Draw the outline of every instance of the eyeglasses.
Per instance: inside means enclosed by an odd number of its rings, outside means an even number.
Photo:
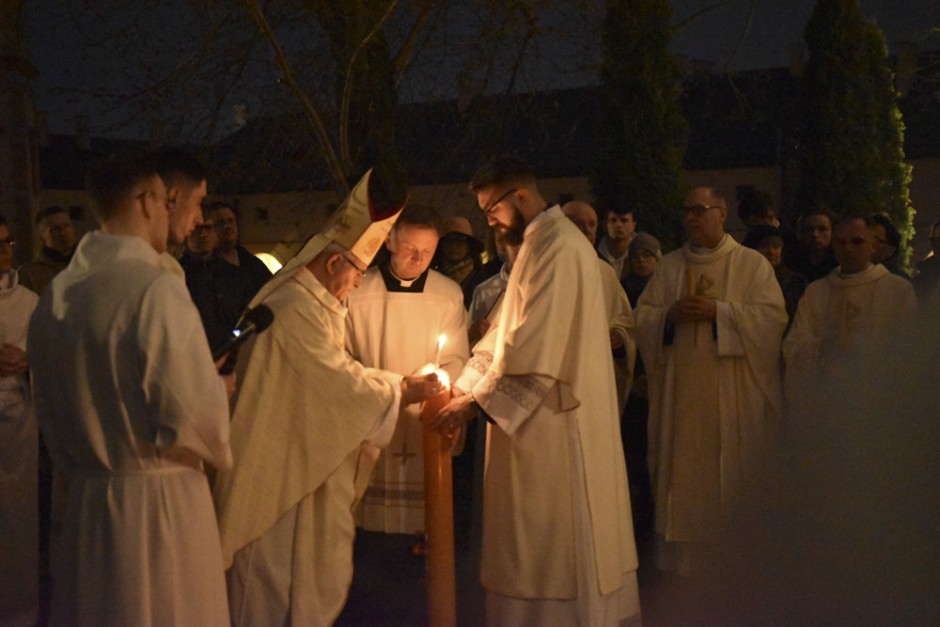
[[[696,217],[700,217],[705,214],[708,210],[717,208],[724,209],[724,206],[716,205],[707,205],[698,204],[691,206],[681,206],[679,209],[680,214],[685,216],[693,213]]]
[[[344,253],[341,258],[345,261],[357,271],[360,276],[364,276],[367,271],[367,268],[364,269],[359,267],[359,265],[346,255]]]
[[[496,207],[508,197],[513,194],[520,190],[517,188],[512,188],[499,197],[496,201],[492,203],[486,208],[482,209],[482,211],[485,216],[490,214]]]
[[[7,239],[0,240],[0,249],[13,249],[16,244],[15,240],[9,238]]]

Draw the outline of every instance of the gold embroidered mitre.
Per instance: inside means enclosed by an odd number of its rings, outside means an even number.
[[[334,214],[323,234],[334,242],[346,248],[361,261],[363,265],[368,266],[381,246],[401,212],[404,204],[388,208],[377,208],[374,204],[369,188],[372,171],[371,168],[356,185]]]

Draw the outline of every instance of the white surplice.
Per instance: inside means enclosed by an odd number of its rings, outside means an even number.
[[[783,297],[770,263],[757,252],[739,245],[727,234],[715,249],[695,249],[689,244],[662,257],[636,307],[637,337],[650,385],[649,462],[656,506],[656,530],[672,548],[707,544],[718,538],[723,511],[758,465],[767,440],[779,421],[781,411],[780,376],[780,343],[787,320]],[[690,285],[697,295],[716,300],[717,318],[714,322],[683,323],[671,328],[665,318],[674,301],[689,294]],[[662,567],[684,569],[685,565],[668,565],[661,562]]]
[[[228,625],[229,619],[218,531],[202,459],[219,468],[230,466],[228,407],[224,385],[214,368],[201,322],[182,281],[158,267],[158,254],[141,238],[94,232],[83,237],[70,264],[47,287],[30,324],[28,350],[39,422],[53,461],[69,481],[60,555],[53,555],[54,588],[51,625]]]
[[[816,394],[826,394],[826,387],[833,382],[833,377],[852,376],[859,363],[873,351],[890,350],[891,346],[883,344],[892,334],[908,326],[916,309],[916,298],[910,281],[893,274],[879,264],[850,275],[843,275],[838,267],[827,276],[810,284],[799,303],[793,325],[783,343],[783,352],[786,368],[785,389],[792,413],[800,414],[811,409],[817,399]]]
[[[352,577],[352,545],[355,532],[352,507],[365,488],[358,465],[363,442],[382,447],[392,437],[400,403],[400,375],[366,368],[351,358],[345,350],[345,307],[303,266],[260,295],[260,300],[273,309],[274,321],[269,329],[248,342],[239,360],[239,383],[232,422],[232,445],[236,463],[231,472],[219,473],[214,488],[224,555],[229,581],[233,624],[238,625],[330,625],[343,607]],[[311,245],[310,258],[330,241],[319,235]]]
[[[11,627],[32,625],[37,621],[39,544],[38,531],[38,432],[29,391],[28,377],[25,373],[0,377],[0,624]],[[13,345],[25,351],[29,320],[39,299],[32,291],[18,284],[16,270],[0,275],[0,343]]]
[[[459,284],[432,269],[427,271],[422,292],[388,291],[382,270],[376,267],[366,273],[359,288],[351,292],[347,299],[346,346],[351,355],[365,366],[384,369],[405,376],[430,363],[437,363],[454,381],[468,359],[467,314],[463,304],[463,294]],[[423,442],[419,403],[402,408],[391,442],[383,450],[370,446],[367,452],[378,457],[369,485],[357,512],[357,521],[364,529],[389,533],[411,533],[425,528]],[[446,342],[438,353],[438,339],[441,334],[446,335]],[[414,280],[401,283],[410,287]]]
[[[635,574],[637,565],[623,455],[619,434],[619,419],[607,324],[597,324],[607,318],[595,251],[556,205],[534,218],[526,228],[524,242],[510,276],[496,329],[484,337],[456,386],[471,393],[495,424],[490,426],[484,494],[482,580],[487,592],[487,623],[495,625],[561,624],[612,625],[640,617]]]

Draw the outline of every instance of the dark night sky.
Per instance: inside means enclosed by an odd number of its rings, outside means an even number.
[[[50,132],[72,132],[74,115],[88,116],[92,134],[129,134],[116,127],[121,114],[111,111],[91,93],[134,71],[125,60],[137,52],[109,45],[109,34],[116,24],[86,25],[84,32],[79,32],[73,16],[89,6],[86,0],[50,0],[26,3],[25,16],[32,61],[40,72],[34,91],[38,109],[48,111]],[[674,52],[710,61],[716,69],[738,70],[788,65],[792,48],[803,44],[803,29],[814,7],[814,0],[734,0],[694,21],[675,36]],[[532,61],[525,66],[516,87],[522,91],[565,87],[594,82],[599,51],[594,37],[582,38],[577,48],[564,37],[574,19],[598,25],[604,2],[597,0],[595,17],[583,13],[572,15],[571,3],[557,2],[557,10],[542,9],[543,34],[533,47]],[[940,49],[940,0],[861,0],[862,11],[881,26],[892,49],[903,40],[914,41],[926,49]],[[172,39],[185,42],[186,29],[172,9],[176,2],[164,0],[146,16],[148,22]],[[456,77],[438,83],[431,91],[423,89],[420,73],[410,83],[402,85],[402,98],[446,97],[457,90]],[[672,0],[675,23],[720,0]],[[458,3],[451,13],[459,23],[465,5]],[[435,68],[428,72],[448,73]]]

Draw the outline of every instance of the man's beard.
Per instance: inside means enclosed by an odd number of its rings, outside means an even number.
[[[515,207],[513,207],[513,212],[511,221],[509,225],[501,230],[502,237],[505,243],[510,246],[518,246],[522,244],[524,240],[524,233],[526,226],[524,219],[520,211]]]

